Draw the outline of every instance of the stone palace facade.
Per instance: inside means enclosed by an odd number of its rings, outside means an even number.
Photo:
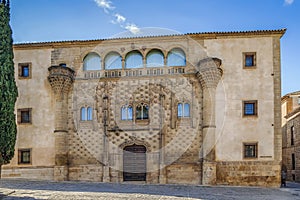
[[[97,40],[30,43],[14,45],[16,79],[19,91],[16,109],[18,132],[15,156],[9,165],[3,166],[2,178],[18,178],[43,180],[116,182],[135,181],[144,183],[214,185],[218,184],[235,185],[254,185],[278,187],[280,183],[282,148],[281,121],[281,101],[280,40],[286,29],[258,31],[197,33],[177,35]]]

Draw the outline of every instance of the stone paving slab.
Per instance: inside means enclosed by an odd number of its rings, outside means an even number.
[[[70,182],[55,182],[39,181],[9,180],[0,180],[0,200],[33,200],[37,199],[70,200],[93,200],[97,199],[102,200],[124,200],[168,200],[170,199],[175,200],[188,199],[192,200],[196,199],[209,200],[216,200],[220,199],[225,200],[239,199],[248,200],[252,199],[259,200],[300,200],[300,184],[290,183],[289,182],[286,188],[268,188],[246,187],[229,187],[213,186],[215,187],[199,186],[173,185],[150,185],[122,184],[100,183]]]

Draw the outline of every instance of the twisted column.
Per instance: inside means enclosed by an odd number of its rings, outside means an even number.
[[[203,164],[202,169],[203,173],[202,178],[202,184],[207,185],[216,185],[216,177],[215,146],[216,142],[215,135],[216,124],[215,123],[215,105],[216,99],[215,101],[216,89],[218,84],[222,76],[223,72],[221,68],[220,69],[221,64],[221,60],[217,58],[208,58],[201,60],[199,64],[200,66],[197,76],[200,82],[203,92],[203,122],[202,126],[203,136],[202,152]]]
[[[68,115],[68,94],[72,86],[74,80],[74,76],[75,72],[71,69],[67,67],[57,66],[53,66],[48,69],[49,73],[48,80],[51,86],[55,96],[55,128],[54,132],[55,138],[55,159],[54,176],[54,180],[59,181],[64,181],[68,179],[68,150],[67,141],[68,129],[67,124],[68,118],[67,113]]]

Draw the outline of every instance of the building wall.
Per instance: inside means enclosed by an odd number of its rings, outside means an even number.
[[[280,110],[275,110],[280,99],[280,47],[279,42],[282,32],[273,35],[268,33],[258,36],[254,34],[234,36],[221,36],[215,37],[200,35],[125,39],[81,42],[77,43],[38,44],[26,47],[16,45],[15,52],[16,70],[18,63],[32,62],[33,79],[17,81],[20,93],[16,108],[31,107],[33,114],[32,125],[18,127],[19,132],[16,148],[32,148],[32,164],[28,166],[19,166],[17,153],[11,164],[4,167],[3,177],[31,177],[35,179],[51,179],[56,173],[50,170],[55,164],[55,138],[53,133],[55,129],[55,99],[47,79],[49,66],[64,63],[75,71],[76,77],[68,96],[67,122],[68,171],[68,180],[123,182],[123,147],[134,144],[144,145],[147,149],[147,183],[166,183],[201,184],[206,173],[202,168],[203,157],[202,152],[203,139],[202,120],[206,117],[203,111],[203,91],[196,73],[199,69],[199,61],[207,57],[216,57],[222,60],[223,76],[216,90],[216,100],[210,103],[216,106],[216,139],[214,148],[216,152],[216,183],[235,185],[256,185],[279,186],[281,157],[277,150],[281,149],[280,123]],[[83,59],[90,52],[96,52],[103,60],[110,51],[119,52],[124,59],[127,53],[137,49],[145,57],[151,49],[161,49],[165,56],[174,47],[182,48],[186,54],[187,63],[184,73],[174,73],[166,67],[159,68],[163,75],[152,69],[119,70],[107,71],[83,71]],[[122,105],[129,104],[136,105],[142,102],[150,105],[150,120],[145,122],[127,122],[120,120],[120,112]],[[244,100],[258,100],[258,117],[243,117],[243,104]],[[250,160],[243,158],[243,142],[258,142],[258,157]],[[243,52],[256,52],[256,67],[252,69],[243,69]],[[187,119],[178,119],[177,104],[181,102],[188,102],[191,106],[191,117]],[[93,107],[93,121],[80,121],[81,107]],[[22,171],[23,168],[29,169],[43,166],[47,173],[41,173],[37,169],[32,177],[29,172]],[[120,70],[123,76],[116,75]],[[108,148],[108,155],[104,150]]]
[[[281,139],[278,125],[280,128],[280,114],[275,109],[280,101],[280,80],[275,79],[275,76],[280,77],[280,65],[275,65],[275,59],[280,61],[278,41],[271,38],[239,38],[214,40],[204,41],[210,55],[222,58],[222,66],[224,73],[222,80],[217,89],[216,105],[217,135],[216,148],[217,160],[220,161],[217,170],[218,182],[222,184],[241,184],[246,183],[250,185],[257,185],[258,183],[265,183],[268,185],[279,181],[280,163],[280,156],[276,158],[276,152],[280,151],[281,147]],[[258,104],[258,117],[244,117],[243,114],[242,102],[246,100],[257,100]],[[258,142],[258,158],[253,160],[244,159],[243,144],[249,142]],[[257,61],[255,69],[243,69],[243,52],[256,52],[256,57]],[[274,75],[277,70],[279,72]],[[276,130],[275,125],[278,124]]]
[[[273,75],[273,53],[272,38],[236,38],[232,39],[223,39],[206,41],[205,44],[210,55],[222,58],[222,67],[225,71],[221,82],[218,86],[217,100],[217,111],[222,113],[217,113],[217,130],[219,139],[217,145],[217,159],[224,161],[243,161],[243,155],[242,146],[243,142],[252,142],[259,141],[258,147],[259,153],[258,160],[267,161],[274,159],[274,116],[269,113],[274,111],[274,93],[265,91],[273,91],[274,86]],[[258,100],[258,117],[243,117],[242,102],[245,100]],[[256,52],[257,60],[257,65],[255,69],[243,69],[243,52]]]
[[[19,94],[16,104],[16,115],[17,113],[17,109],[28,108],[32,108],[32,123],[23,125],[18,124],[17,131],[17,138],[15,152],[15,157],[11,160],[10,165],[2,167],[4,168],[2,176],[4,178],[10,177],[17,178],[47,179],[51,179],[53,178],[54,154],[54,137],[53,133],[54,129],[54,112],[53,114],[54,103],[52,99],[52,95],[51,88],[46,78],[48,75],[48,68],[50,64],[51,56],[51,49],[29,49],[25,50],[14,50],[15,76]],[[18,149],[31,149],[32,153],[32,163],[29,165],[22,165],[18,164]],[[31,63],[32,70],[31,79],[22,79],[18,77],[18,63]]]
[[[290,94],[285,95],[282,99],[282,108],[284,111],[282,117],[285,122],[282,127],[283,143],[283,147],[282,151],[283,155],[282,161],[283,165],[283,170],[287,171],[287,180],[291,181],[295,181],[300,182],[300,167],[299,163],[300,153],[299,155],[300,149],[300,136],[299,138],[300,130],[300,109],[298,99],[300,95],[300,92],[295,92]],[[293,159],[293,154],[294,156],[294,162]]]

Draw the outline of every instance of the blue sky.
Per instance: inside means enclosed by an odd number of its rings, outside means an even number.
[[[300,64],[297,60],[300,56],[298,48],[300,45],[300,0],[110,0],[11,0],[11,23],[13,31],[14,43],[26,42],[95,39],[107,38],[124,31],[128,30],[136,33],[142,28],[147,27],[159,27],[174,30],[180,33],[224,31],[259,30],[288,28],[287,33],[282,39],[282,94],[300,90]]]

